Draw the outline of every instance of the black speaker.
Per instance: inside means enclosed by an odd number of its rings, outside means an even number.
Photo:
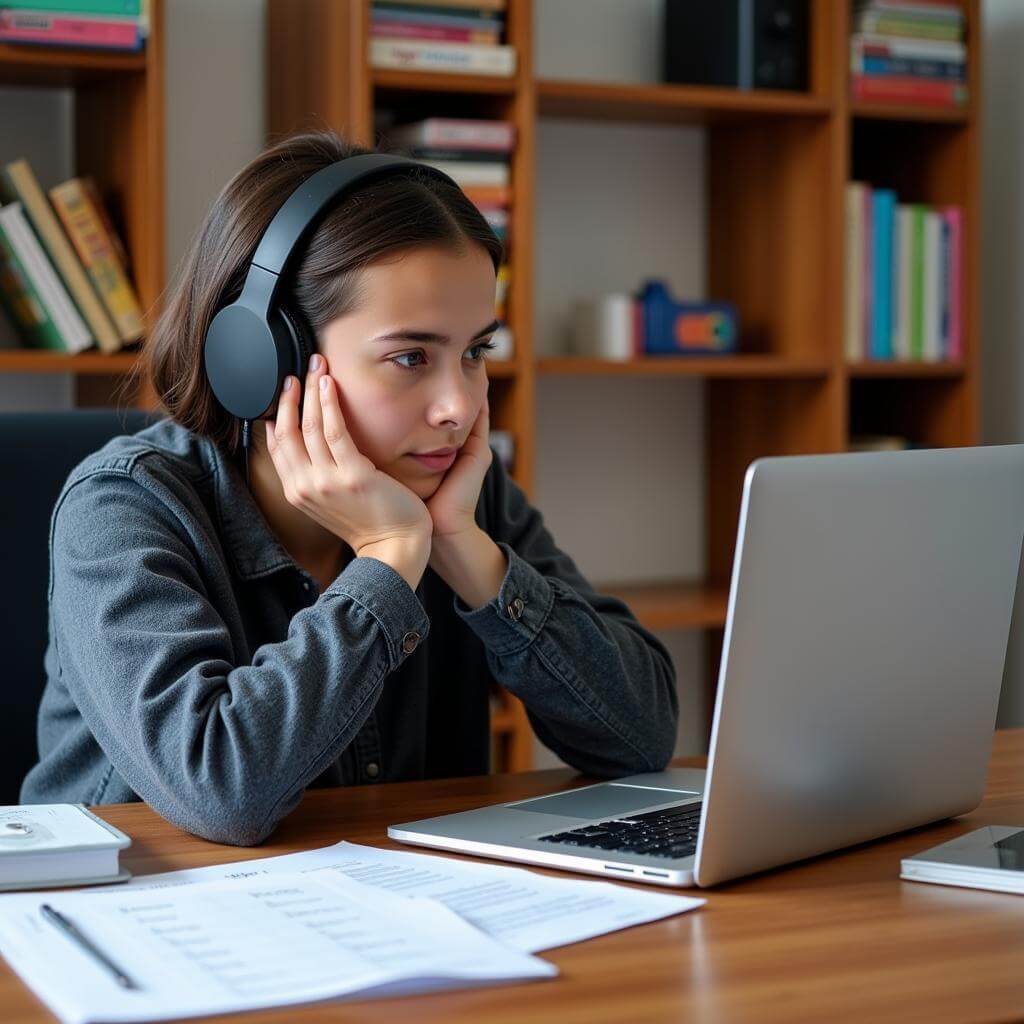
[[[754,88],[806,90],[808,59],[808,0],[665,0],[663,43],[663,76],[664,82]]]

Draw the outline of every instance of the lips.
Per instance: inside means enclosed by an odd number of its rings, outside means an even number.
[[[414,459],[421,465],[434,472],[442,472],[450,468],[455,462],[458,452],[456,448],[441,449],[441,454],[430,453],[426,454],[410,453],[410,457]]]

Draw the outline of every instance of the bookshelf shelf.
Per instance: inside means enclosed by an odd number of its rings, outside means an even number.
[[[0,84],[30,86],[71,87],[114,76],[135,75],[146,71],[147,59],[145,54],[122,54],[97,51],[81,51],[68,48],[16,45],[0,43]]]
[[[601,120],[619,120],[676,123],[706,122],[755,117],[824,117],[830,112],[831,106],[827,101],[813,95],[769,90],[747,91],[741,89],[663,84],[628,84],[616,85],[598,82],[544,79],[536,82],[538,112],[541,116]]]
[[[431,72],[390,69],[371,69],[373,88],[387,92],[444,93],[459,93],[501,95],[514,95],[519,87],[515,76],[476,75],[448,72]]]
[[[657,629],[706,629],[712,649],[724,624],[743,478],[751,461],[764,456],[845,451],[852,434],[899,434],[915,445],[977,444],[980,358],[978,245],[981,0],[964,0],[970,101],[965,109],[951,110],[854,102],[850,91],[849,0],[810,0],[810,89],[801,93],[537,77],[533,64],[542,6],[537,0],[508,0],[508,43],[517,47],[519,62],[516,78],[483,82],[436,74],[373,71],[366,62],[371,0],[268,0],[268,128],[275,134],[301,127],[312,109],[364,145],[375,142],[374,106],[388,103],[398,122],[433,116],[485,116],[514,121],[517,143],[513,159],[509,321],[516,341],[516,359],[501,371],[492,362],[492,421],[516,437],[515,479],[531,495],[537,449],[535,405],[538,381],[571,376],[678,376],[704,379],[704,549],[707,580],[601,587],[624,599],[645,626]],[[625,363],[583,358],[538,358],[534,351],[534,292],[538,197],[536,138],[540,118],[704,126],[707,231],[702,244],[708,294],[736,303],[751,354],[712,358],[642,358]],[[961,337],[964,355],[961,364],[846,364],[844,349],[846,184],[853,179],[893,188],[908,202],[962,206],[965,239]],[[503,693],[493,719],[502,770],[530,766],[532,734],[520,703]],[[315,82],[305,69],[311,65],[327,69]]]
[[[928,378],[960,378],[968,371],[963,363],[946,361],[934,362],[879,361],[852,363],[847,366],[848,375],[853,379],[874,378],[901,378],[905,379]]]
[[[137,356],[135,352],[121,352],[113,354],[105,354],[95,350],[72,354],[43,350],[19,349],[0,350],[0,373],[15,372],[89,374],[125,374],[134,366]]]
[[[856,102],[851,105],[851,116],[858,119],[891,120],[910,122],[934,123],[959,125],[968,123],[972,116],[970,105],[956,109],[936,108],[920,106]]]
[[[728,586],[714,583],[679,581],[594,585],[598,591],[625,601],[642,625],[651,630],[718,628],[725,624],[728,601]]]
[[[825,376],[830,366],[824,359],[812,358],[802,360],[770,356],[736,355],[732,356],[686,356],[644,357],[623,361],[576,357],[543,358],[537,361],[537,373],[543,375],[675,376],[734,378],[797,378]]]

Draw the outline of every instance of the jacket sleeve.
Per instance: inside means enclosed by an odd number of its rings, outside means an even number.
[[[239,664],[229,629],[209,598],[206,579],[175,506],[151,482],[107,469],[70,484],[55,508],[51,522],[50,610],[62,679],[103,752],[134,792],[174,825],[217,842],[248,846],[262,841],[299,800],[306,786],[340,755],[371,712],[387,676],[405,659],[402,638],[411,630],[426,638],[430,624],[417,596],[393,568],[373,558],[355,558],[312,605],[294,614],[285,639],[256,648],[250,664]]]
[[[522,700],[538,738],[565,762],[590,775],[611,776],[663,769],[673,755],[679,714],[674,667],[667,649],[642,626],[621,600],[596,593],[569,556],[557,547],[541,516],[494,456],[477,511],[477,521],[505,553],[509,565],[497,598],[473,610],[455,594],[455,611],[485,644],[489,668],[501,684]]]

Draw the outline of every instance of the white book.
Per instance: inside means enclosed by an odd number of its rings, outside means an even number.
[[[370,62],[372,67],[386,69],[408,69],[507,76],[514,75],[516,67],[516,52],[513,46],[497,45],[424,42],[375,38],[370,41]]]
[[[902,860],[900,878],[907,880],[1024,894],[1024,830],[1019,826],[986,826]]]
[[[849,363],[864,360],[864,307],[863,282],[865,233],[864,228],[864,194],[866,186],[858,182],[849,182],[846,187],[845,254],[846,301],[844,323],[844,352]]]
[[[885,47],[889,56],[961,62],[966,62],[966,48],[964,43],[959,42],[935,40],[869,33],[859,33],[851,36],[851,58],[861,55],[864,46]]]
[[[0,890],[91,884],[126,880],[130,873],[119,869],[118,854],[131,843],[129,837],[79,804],[0,805]]]
[[[941,215],[936,211],[927,208],[924,214],[923,318],[922,339],[924,360],[931,362],[939,361],[942,356],[941,329]]]
[[[510,122],[490,119],[450,118],[428,118],[423,120],[394,127],[388,131],[389,140],[404,146],[443,149],[476,149],[490,151],[509,151],[514,147],[515,125]]]
[[[896,280],[896,302],[894,306],[894,327],[892,345],[894,358],[898,360],[910,360],[912,356],[911,335],[912,261],[913,212],[910,205],[900,204],[897,208],[895,237],[896,255],[894,266],[894,272]]]
[[[433,167],[448,175],[462,187],[483,186],[508,186],[511,180],[510,166],[505,163],[490,163],[477,161],[431,160],[427,159],[420,162]]]
[[[0,209],[0,221],[9,240],[37,292],[43,299],[68,351],[74,353],[90,348],[95,340],[29,224],[20,202],[14,201]]]

